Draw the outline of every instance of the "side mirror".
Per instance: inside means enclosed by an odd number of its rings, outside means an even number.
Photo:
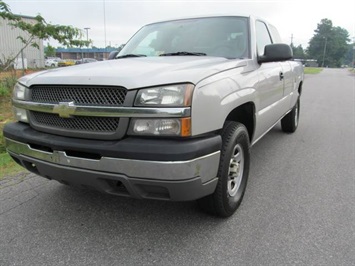
[[[286,44],[282,44],[278,43],[280,44],[270,44],[265,46],[264,51],[264,55],[259,57],[258,58],[258,63],[271,62],[284,61],[292,59],[293,55],[293,54],[292,50],[290,46]]]

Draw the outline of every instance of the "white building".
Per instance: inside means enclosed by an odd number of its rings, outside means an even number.
[[[27,40],[29,38],[29,34],[13,26],[9,25],[8,21],[0,18],[0,62],[6,62],[6,59],[11,58],[17,54],[21,49],[24,45],[18,37],[20,36]],[[28,47],[24,49],[23,53],[18,56],[15,62],[15,68],[22,68],[22,62],[24,62],[25,68],[44,68],[44,52],[43,41],[37,38],[35,41],[39,47],[39,49],[29,45]],[[35,23],[35,19],[32,17],[19,15],[26,22]]]

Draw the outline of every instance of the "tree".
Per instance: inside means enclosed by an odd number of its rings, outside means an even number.
[[[47,42],[47,46],[44,49],[45,56],[48,57],[55,57],[56,55],[56,48],[52,46],[48,43]]]
[[[303,45],[299,45],[296,47],[292,44],[294,43],[291,43],[291,47],[293,51],[293,57],[296,59],[306,59],[306,55],[304,50],[302,46]]]
[[[19,16],[12,13],[8,5],[4,1],[0,1],[0,17],[7,21],[11,25],[22,30],[27,34],[22,36],[18,36],[17,39],[21,41],[22,47],[19,51],[2,62],[4,66],[4,70],[8,69],[15,60],[21,53],[26,47],[30,46],[39,48],[36,39],[46,40],[53,39],[66,46],[74,46],[81,47],[86,46],[92,41],[85,41],[81,40],[82,35],[83,35],[81,30],[72,26],[58,25],[51,24],[46,22],[44,18],[40,15],[34,16],[34,23],[29,23],[25,21]]]
[[[343,60],[343,64],[348,66],[353,67],[355,66],[355,61],[354,63],[355,57],[355,42],[348,44],[348,50],[345,55]]]
[[[320,66],[340,67],[343,59],[348,49],[349,34],[346,30],[340,27],[334,27],[331,20],[327,19],[322,19],[318,25],[314,35],[311,39],[309,43],[308,51],[309,58],[316,59]]]

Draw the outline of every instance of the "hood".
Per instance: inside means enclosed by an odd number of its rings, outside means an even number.
[[[25,85],[30,86],[36,84],[54,84],[63,85],[67,84],[84,85],[95,85],[122,86],[128,89],[132,89],[151,86],[167,84],[189,82],[195,84],[208,77],[222,71],[246,65],[246,62],[242,60],[233,60],[217,57],[178,56],[176,57],[144,57],[120,59],[60,68],[39,72],[23,77],[19,81]]]

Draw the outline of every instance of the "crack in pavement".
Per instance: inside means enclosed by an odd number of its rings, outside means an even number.
[[[12,199],[20,204],[17,205],[12,207],[11,208],[4,211],[0,213],[0,216],[9,212],[14,209],[19,207],[35,198],[40,194],[37,191],[33,190],[36,194],[32,197],[22,202],[19,201],[15,199]]]
[[[27,173],[24,175],[22,173],[15,176],[9,177],[10,178],[4,181],[8,183],[13,182],[13,180],[17,180],[14,182],[7,186],[0,186],[0,199],[2,202],[7,201],[15,205],[9,208],[4,207],[4,211],[0,212],[0,216],[4,214],[8,213],[14,209],[19,207],[25,204],[34,199],[39,195],[39,191],[36,190],[46,184],[42,183],[38,183],[30,182],[37,176],[31,173]],[[23,186],[20,192],[20,194],[18,190],[15,194],[12,187],[18,186],[22,186],[23,183]],[[4,189],[7,188],[7,191]]]

